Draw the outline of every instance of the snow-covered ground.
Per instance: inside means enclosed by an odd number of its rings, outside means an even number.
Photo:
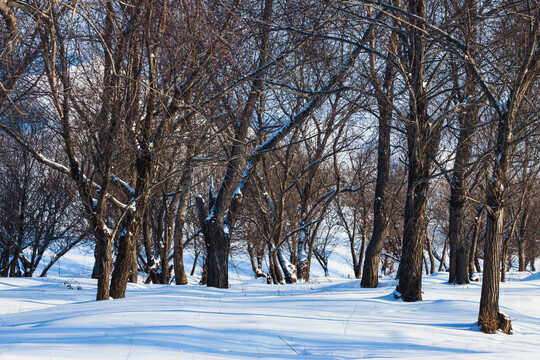
[[[540,359],[540,273],[510,273],[508,282],[501,284],[501,308],[513,318],[514,335],[484,335],[475,324],[477,315],[481,284],[476,282],[466,286],[454,286],[446,283],[447,273],[440,273],[424,277],[424,302],[405,303],[392,297],[395,280],[383,279],[377,289],[361,289],[358,281],[336,276],[330,278],[316,277],[309,283],[290,285],[268,285],[233,271],[231,289],[224,290],[198,286],[194,277],[188,286],[129,284],[126,299],[95,302],[96,284],[94,280],[69,276],[92,268],[69,257],[60,263],[60,274],[68,277],[58,277],[58,269],[51,271],[49,278],[0,278],[0,359],[334,359],[428,358],[483,359]]]

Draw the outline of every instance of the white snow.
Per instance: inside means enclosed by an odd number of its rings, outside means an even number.
[[[540,349],[540,275],[514,272],[508,275],[509,281],[501,284],[501,310],[512,318],[514,335],[487,335],[480,332],[476,324],[481,283],[457,286],[447,284],[447,272],[423,277],[423,302],[405,303],[392,297],[396,282],[386,277],[377,289],[361,289],[359,281],[340,277],[314,277],[312,282],[292,285],[267,285],[261,280],[252,280],[231,274],[231,288],[215,289],[196,285],[198,278],[190,278],[190,286],[129,284],[126,299],[95,302],[96,284],[92,279],[55,277],[43,278],[0,278],[0,359],[295,359],[405,359],[537,359]],[[68,267],[69,263],[64,260],[61,266]]]

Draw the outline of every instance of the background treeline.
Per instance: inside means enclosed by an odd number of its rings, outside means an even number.
[[[337,232],[346,233],[351,264],[363,287],[377,287],[379,273],[399,273],[396,295],[407,301],[421,300],[421,273],[448,270],[450,283],[466,284],[474,272],[484,271],[479,321],[483,331],[509,330],[510,323],[498,311],[498,285],[511,265],[533,270],[540,233],[540,122],[538,117],[540,60],[539,30],[540,6],[537,0],[508,1],[474,0],[300,1],[197,1],[0,1],[0,275],[5,276],[31,276],[49,249],[57,258],[82,241],[96,245],[93,276],[98,280],[97,300],[124,297],[127,281],[137,281],[138,272],[147,273],[147,282],[187,284],[182,252],[188,246],[203,267],[203,281],[210,286],[228,288],[228,260],[239,250],[249,252],[255,276],[266,276],[269,283],[308,281],[313,259],[326,270]]]

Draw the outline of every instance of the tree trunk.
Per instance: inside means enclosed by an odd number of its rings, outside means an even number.
[[[158,277],[156,270],[158,267],[153,252],[151,244],[150,221],[149,215],[147,210],[147,214],[145,215],[145,219],[142,230],[143,246],[145,251],[146,257],[148,277],[152,283],[156,284],[160,283]]]
[[[482,288],[478,321],[482,331],[488,333],[495,333],[499,328],[499,289],[500,259],[501,245],[502,241],[501,236],[503,229],[503,220],[504,208],[493,208],[491,203],[487,205],[493,210],[488,212],[487,217],[487,227],[486,240],[484,250],[484,263]]]
[[[138,282],[138,270],[137,249],[137,240],[135,240],[135,245],[132,250],[131,255],[131,266],[132,266],[128,280],[131,283],[137,284]]]
[[[96,260],[99,264],[95,267],[98,271],[96,275],[97,277],[97,291],[96,300],[108,300],[110,296],[109,289],[109,281],[111,273],[112,257],[111,259],[112,245],[112,239],[98,239],[97,241],[102,243],[97,246],[98,252]]]
[[[435,271],[435,258],[433,253],[431,237],[428,230],[427,232],[426,230],[426,243],[428,254],[430,261],[431,268],[430,269],[429,274],[433,274]]]
[[[197,265],[197,263],[199,256],[200,253],[197,247],[196,239],[194,239],[194,247],[195,255],[192,267],[190,274],[190,276],[193,276]]]
[[[518,256],[519,266],[518,271],[526,271],[526,258],[525,253],[527,237],[526,231],[528,225],[529,215],[528,206],[524,211],[522,216],[518,241]]]
[[[441,256],[440,257],[440,262],[438,270],[438,272],[443,272],[441,271],[445,270],[445,261],[447,250],[448,244],[448,240],[446,237],[445,240]]]
[[[469,251],[465,231],[465,214],[468,189],[466,166],[470,161],[472,152],[474,128],[478,122],[478,107],[473,104],[468,104],[458,117],[460,129],[451,181],[451,195],[449,203],[449,229],[448,234],[450,253],[449,284],[469,284]],[[467,68],[463,93],[458,95],[460,102],[466,103],[470,98],[474,98],[477,89],[474,76],[470,68]],[[463,23],[467,39],[470,56],[475,57],[474,46],[476,39],[476,28],[470,20]],[[474,19],[476,15],[476,0],[467,0],[465,5],[469,19]],[[456,72],[455,76],[456,88],[458,85],[458,76]]]
[[[456,284],[465,284],[469,283],[469,254],[467,241],[465,235],[465,190],[465,179],[463,169],[456,169],[452,177],[452,182],[450,206],[449,229],[448,236],[450,248],[450,256],[449,283]],[[458,163],[458,159],[456,154],[456,163]]]
[[[378,134],[377,163],[377,174],[373,207],[373,230],[372,235],[365,252],[365,260],[363,266],[361,285],[364,288],[375,288],[378,284],[378,271],[385,239],[388,222],[386,211],[387,192],[390,169],[391,139],[391,126],[393,104],[392,104],[395,74],[394,65],[389,60],[386,65],[383,85],[382,88],[377,80],[375,87],[379,93],[378,100],[379,121]],[[390,36],[388,54],[391,58],[396,51],[398,38],[396,33]],[[372,71],[375,77],[375,69],[374,61],[372,61]],[[382,92],[386,88],[386,93]]]
[[[475,262],[477,258],[477,247],[480,230],[481,219],[484,207],[485,206],[480,206],[475,209],[477,210],[474,225],[474,230],[472,239],[470,247],[469,266],[469,276],[472,276],[473,273],[475,273]]]
[[[256,277],[257,277],[257,266],[256,259],[255,250],[251,243],[248,240],[247,245],[247,250],[250,258],[250,262],[252,269],[252,270]]]
[[[100,260],[101,249],[100,251],[101,242],[97,241],[96,241],[94,249],[94,264],[91,277],[93,279],[98,279],[98,277],[101,271],[102,271],[100,267],[102,264]]]
[[[355,279],[360,279],[361,277],[361,265],[359,264],[356,252],[355,245],[354,237],[350,235],[349,236],[349,242],[351,253],[353,270],[354,272]]]
[[[228,280],[228,259],[230,247],[230,237],[224,233],[223,226],[219,226],[216,222],[210,222],[205,224],[203,231],[204,237],[207,244],[207,255],[206,259],[207,271],[207,286],[226,289],[229,285]]]
[[[507,111],[500,115],[494,166],[491,180],[488,185],[486,201],[487,213],[486,236],[484,250],[484,261],[483,278],[478,323],[482,331],[486,333],[494,333],[501,329],[510,333],[512,328],[506,329],[507,325],[500,321],[506,318],[499,313],[499,282],[502,236],[504,229],[504,191],[507,183],[510,161],[510,149],[512,138],[513,118]]]
[[[202,197],[196,196],[196,201],[199,219],[206,247],[206,272],[207,286],[226,289],[229,285],[228,280],[228,259],[230,247],[230,228],[224,228],[223,221],[208,215]]]
[[[422,300],[422,266],[423,246],[427,224],[425,214],[430,171],[432,159],[435,159],[440,138],[440,129],[432,126],[428,113],[428,103],[424,86],[424,68],[425,54],[423,34],[424,23],[419,20],[414,20],[409,34],[409,50],[410,78],[411,86],[409,118],[406,124],[408,148],[408,183],[405,213],[401,263],[397,291],[404,301],[415,301]],[[410,0],[409,5],[409,12],[421,18],[425,18],[425,0]]]
[[[358,260],[357,269],[355,269],[355,277],[358,279],[362,278],[361,277],[361,271],[365,256],[366,238],[365,236],[362,236],[361,244],[359,252]]]
[[[509,237],[503,241],[502,251],[501,260],[501,270],[500,268],[501,273],[500,274],[501,278],[501,282],[506,282],[506,261],[508,257],[508,253],[509,247],[510,237]]]
[[[277,255],[279,263],[283,271],[284,276],[285,278],[285,282],[288,284],[297,282],[297,279],[295,271],[294,265],[289,262],[283,253],[280,247],[277,251]]]
[[[277,254],[270,251],[271,250],[270,248],[268,254],[269,258],[269,264],[270,274],[272,278],[272,280],[274,284],[281,284],[283,281],[283,276],[279,267],[279,263],[277,258]]]
[[[309,236],[308,231],[304,229],[299,232],[298,241],[298,254],[297,269],[296,273],[298,281],[308,281],[309,277],[309,249],[305,249],[309,246],[310,241],[309,240]]]
[[[366,288],[375,288],[378,284],[378,270],[382,252],[384,245],[387,226],[387,217],[385,211],[386,195],[388,183],[390,162],[390,129],[391,111],[385,116],[381,115],[379,121],[379,139],[378,152],[377,175],[374,204],[374,209],[373,232],[365,253],[365,257],[362,274],[361,287]]]
[[[122,237],[121,235],[118,240],[118,247],[116,259],[113,272],[112,273],[110,288],[110,295],[113,299],[124,298],[127,286],[128,280],[131,274],[133,267],[132,263],[133,259],[132,255],[135,247],[135,240],[133,235],[129,234],[130,230],[126,230]]]

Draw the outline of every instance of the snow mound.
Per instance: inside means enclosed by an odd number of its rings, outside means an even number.
[[[540,272],[536,272],[528,276],[521,281],[529,281],[540,280]]]

